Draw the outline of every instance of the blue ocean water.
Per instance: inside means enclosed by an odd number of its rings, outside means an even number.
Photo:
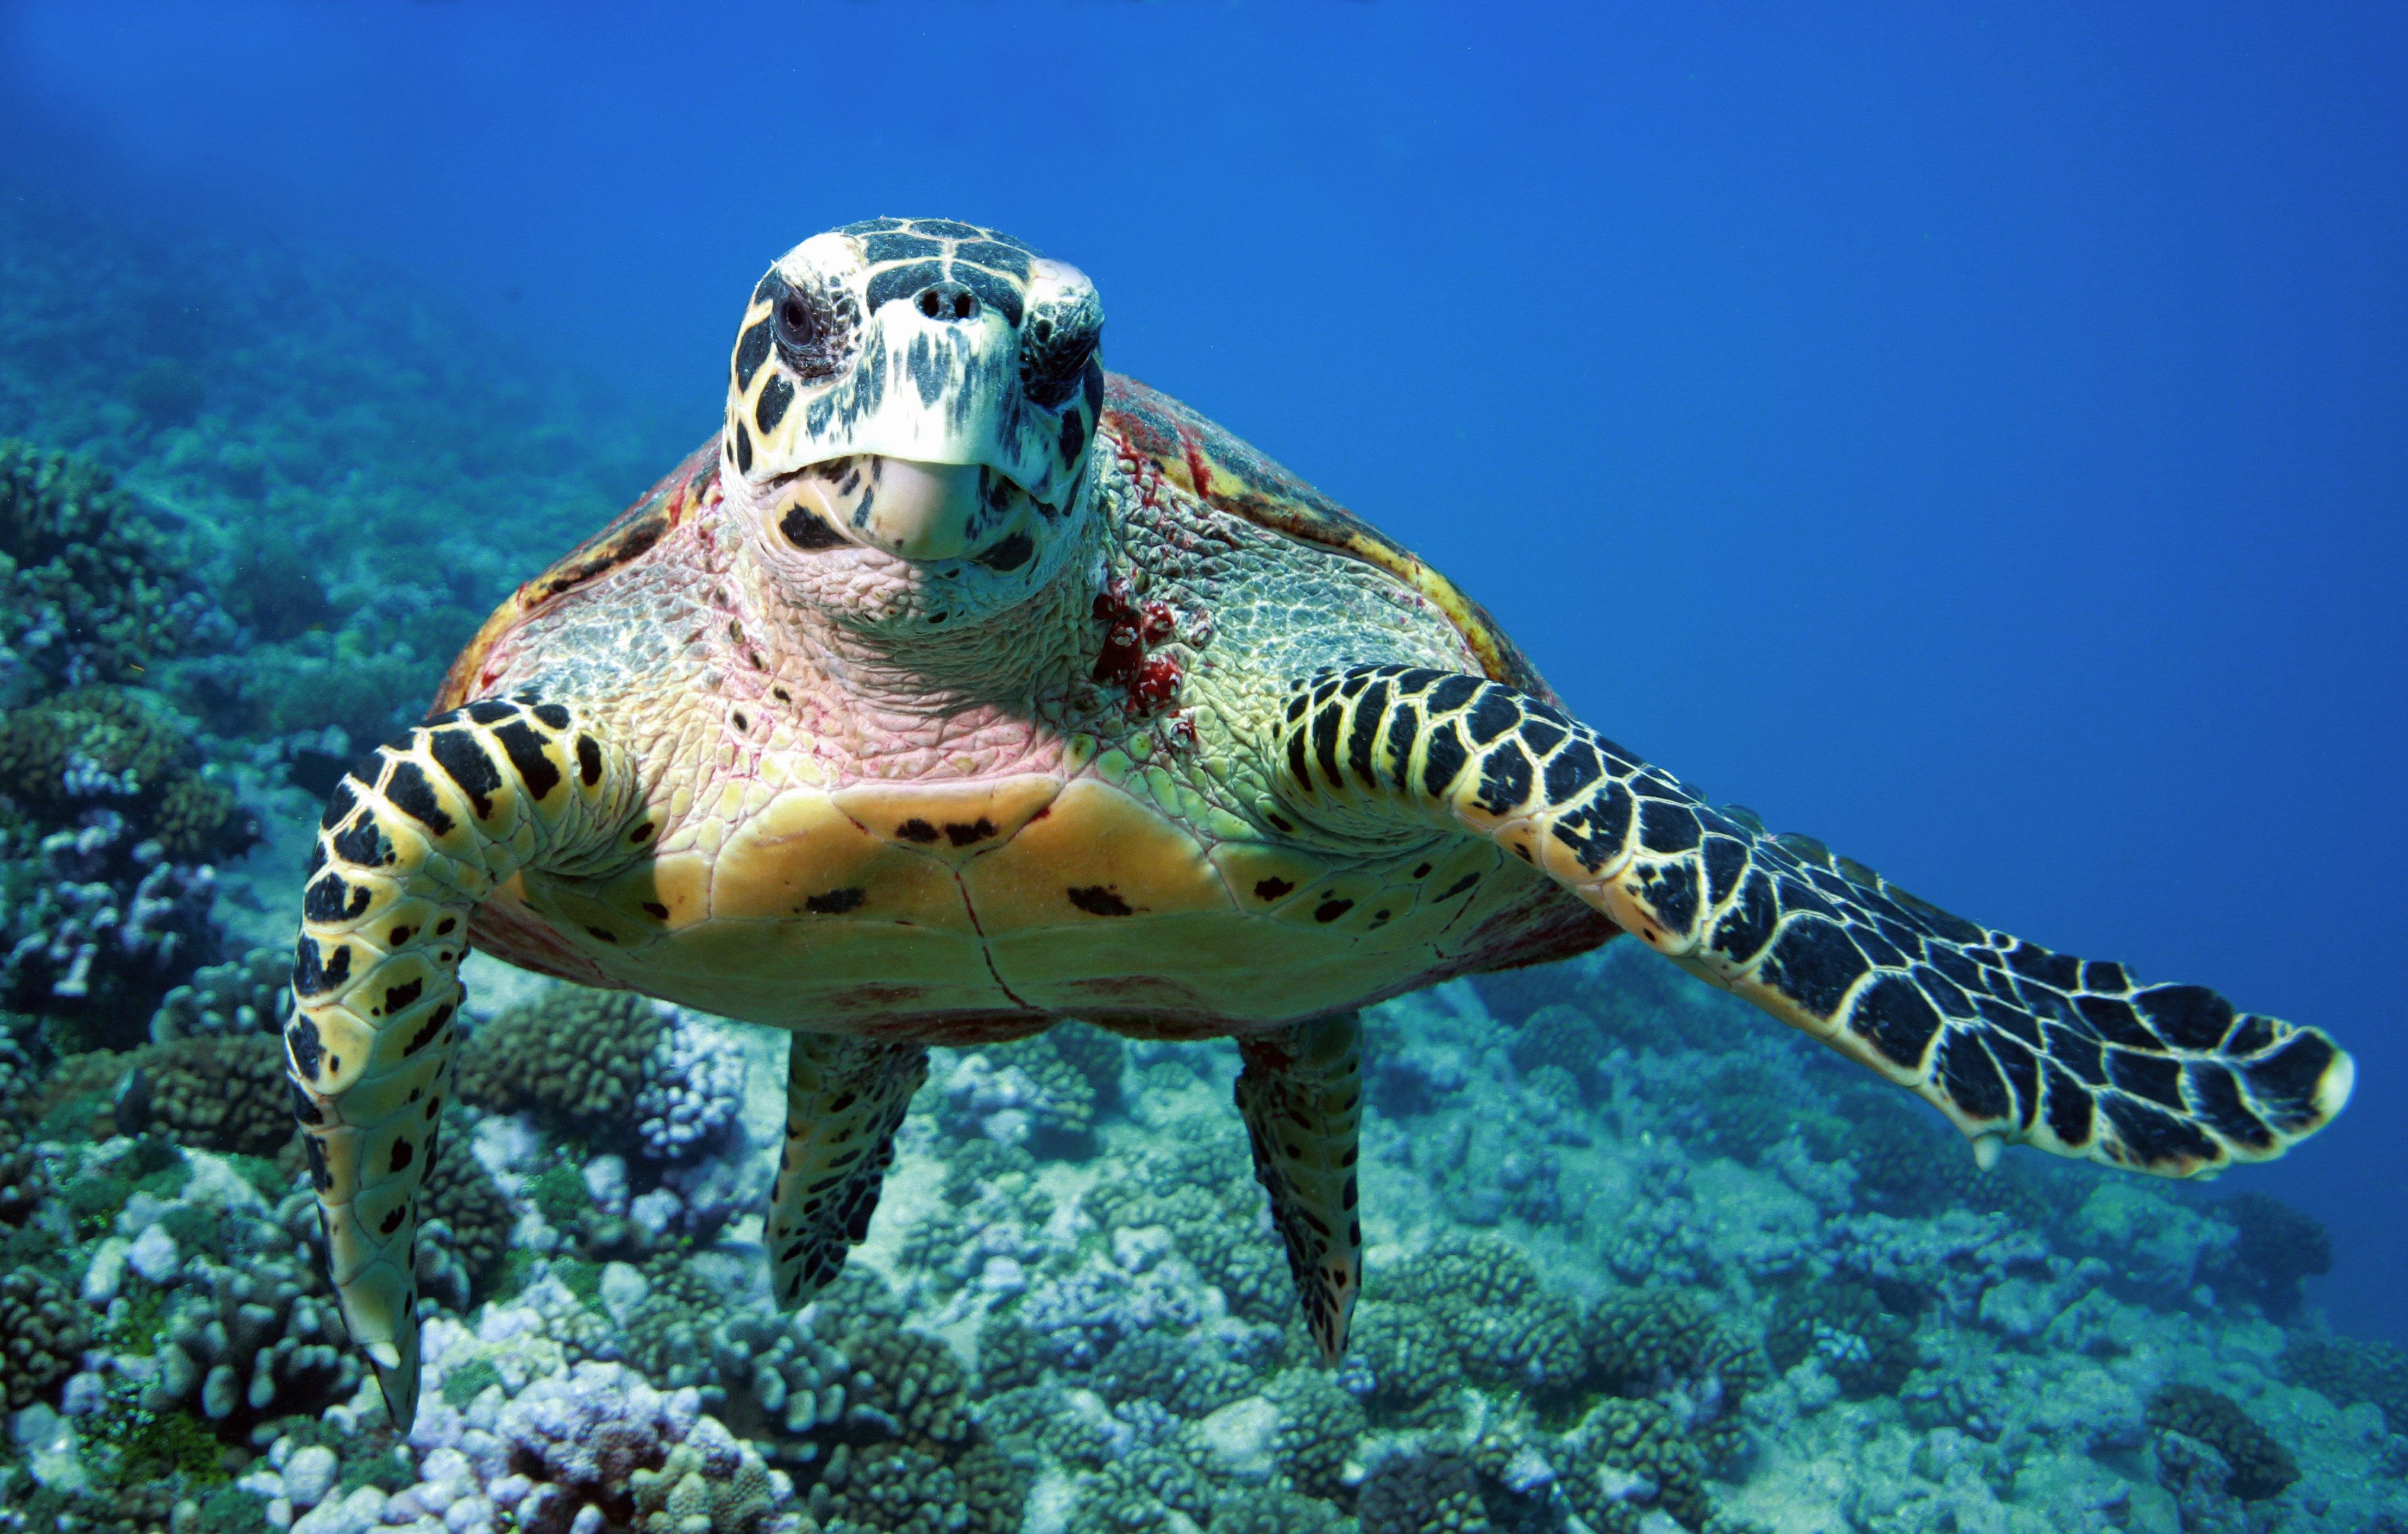
[[[308,762],[413,715],[440,660],[501,593],[593,527],[716,425],[736,315],[765,263],[811,231],[874,213],[937,214],[996,225],[1083,267],[1104,294],[1108,363],[1191,402],[1414,549],[1487,604],[1587,722],[1682,775],[1982,922],[2329,1029],[2358,1056],[2356,1106],[2286,1161],[2233,1173],[2184,1211],[2263,1193],[2322,1222],[2332,1257],[2283,1323],[2408,1343],[2408,1122],[2389,1106],[2408,1057],[2398,1018],[2401,609],[2403,104],[2408,24],[2386,7],[2035,7],[1987,16],[1865,6],[1810,14],[1428,5],[695,7],[666,22],[644,7],[423,4],[166,6],[0,3],[0,195],[7,196],[0,434],[85,454],[220,541],[218,602],[263,648],[221,668],[203,736],[265,839],[247,867],[298,870]],[[1373,1106],[1445,1134],[1540,1066],[1499,1041],[1530,998],[1455,991],[1394,1019],[1403,1067]],[[2218,1298],[2127,1271],[2119,1305],[2037,1351],[2101,1354],[2134,1316],[2180,1317],[2243,1360],[2283,1353]],[[1620,1282],[1666,1276],[1598,1226],[1430,1181],[1447,1224],[1524,1232],[1549,1265],[1621,1250]],[[1703,1179],[1737,1130],[1690,1121],[1645,1121],[1687,1148],[1670,1171],[1630,1154],[1542,1178]],[[1812,1498],[1777,1454],[1731,1469],[1735,1512],[1780,1527]],[[1691,1064],[1794,1046],[1707,1009],[1675,1038]],[[293,894],[228,865],[233,930],[268,944]],[[1672,1097],[1684,1078],[1606,1019],[1630,1063],[1607,1098]],[[974,1069],[953,1075],[943,1132],[978,1140],[1000,1099]],[[2146,1240],[2096,1233],[2125,1214],[2100,1209],[2057,1252],[2132,1268]],[[2084,1208],[2107,1174],[2048,1168],[2032,1197]],[[1184,1132],[1127,1106],[1097,1157]],[[1169,1056],[1127,1061],[1129,1096],[1189,1065]],[[1948,1485],[1947,1446],[1924,1424],[1918,1476]],[[1044,1388],[1112,1389],[1067,1352]],[[1858,1507],[1832,1527],[1924,1527],[1900,1509]],[[1008,1169],[1040,1190],[1063,1157]],[[1679,1215],[1668,1183],[1630,1207]],[[1316,1499],[1362,1517],[1354,1484]],[[311,590],[299,613],[258,594]]]

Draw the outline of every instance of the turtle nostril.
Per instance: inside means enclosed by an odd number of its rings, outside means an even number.
[[[921,290],[913,298],[914,307],[924,316],[933,320],[952,322],[967,321],[978,314],[980,302],[975,293],[962,282],[949,280],[933,283]]]

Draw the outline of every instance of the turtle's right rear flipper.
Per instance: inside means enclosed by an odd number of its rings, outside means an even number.
[[[883,1175],[893,1160],[893,1140],[912,1096],[926,1078],[927,1057],[924,1047],[797,1033],[790,1042],[789,1097],[785,1142],[765,1234],[772,1264],[772,1291],[780,1306],[802,1305],[840,1273],[850,1246],[864,1240],[880,1197]]]

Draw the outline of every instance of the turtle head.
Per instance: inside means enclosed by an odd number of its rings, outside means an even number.
[[[734,350],[723,449],[727,475],[740,482],[772,570],[803,599],[880,624],[958,621],[1016,605],[1059,572],[1089,518],[1096,475],[1089,468],[1103,391],[1100,300],[1084,274],[995,232],[953,221],[876,219],[810,237],[781,257],[754,288]]]

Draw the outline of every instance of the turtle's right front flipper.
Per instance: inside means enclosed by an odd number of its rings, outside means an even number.
[[[2011,1141],[2161,1175],[2188,1176],[2276,1156],[2331,1120],[2351,1093],[2354,1065],[2321,1031],[2243,1012],[2203,986],[2141,984],[2119,964],[2078,959],[1950,915],[1804,837],[1770,835],[1746,810],[1721,810],[1544,701],[1484,678],[1387,665],[1327,672],[1297,682],[1278,732],[1283,794],[1302,812],[1349,825],[1397,820],[1484,835],[1553,878],[1652,948],[1933,1102],[1987,1157]]]
[[[495,887],[524,868],[568,868],[608,848],[638,801],[632,770],[568,707],[485,699],[433,720],[364,759],[332,794],[311,860],[294,977],[294,1014],[285,1032],[289,1073],[328,1242],[331,1273],[351,1334],[375,1364],[395,1426],[407,1432],[415,1413],[418,1369],[412,1250],[420,1184],[433,1155],[450,1081],[469,914]]]

